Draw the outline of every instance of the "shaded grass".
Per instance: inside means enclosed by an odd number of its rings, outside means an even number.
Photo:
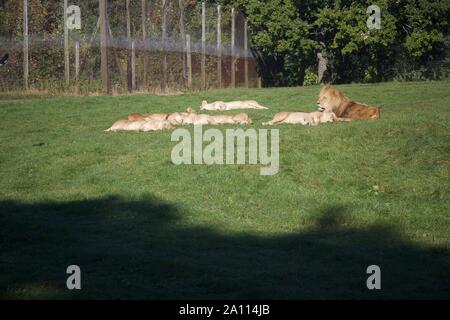
[[[248,111],[258,129],[278,111],[313,111],[320,87],[299,88],[219,90],[201,93],[164,97],[141,95],[117,97],[71,97],[8,101],[9,95],[1,105],[0,202],[1,247],[0,256],[0,295],[5,297],[36,298],[323,298],[442,298],[450,296],[449,277],[449,164],[450,82],[445,82],[413,83],[339,86],[352,99],[382,107],[382,120],[322,125],[318,127],[280,125],[280,173],[272,177],[259,176],[259,166],[174,166],[169,159],[174,144],[170,140],[170,132],[107,134],[103,132],[112,122],[133,112],[179,111],[191,106],[197,109],[202,99],[215,100],[254,99],[271,109]],[[83,271],[83,290],[75,293],[65,290],[65,267],[78,263]],[[380,264],[383,274],[383,291],[373,293],[365,289],[366,269],[369,264]]]

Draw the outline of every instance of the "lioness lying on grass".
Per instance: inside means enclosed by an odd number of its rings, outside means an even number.
[[[252,122],[251,118],[246,114],[242,113],[235,115],[218,115],[214,116],[203,114],[198,114],[192,113],[183,120],[182,125],[209,125],[232,124],[240,124],[242,125],[251,124]]]
[[[167,117],[167,121],[168,121],[173,125],[179,125],[183,124],[184,119],[185,119],[191,115],[192,115],[196,114],[194,110],[192,108],[188,108],[186,112],[176,112],[172,113]]]
[[[333,122],[338,120],[335,114],[331,112],[313,112],[309,113],[301,112],[281,112],[276,114],[272,120],[262,124],[265,125],[272,125],[285,123],[286,124],[293,124],[310,125],[315,126],[321,123]]]
[[[139,121],[154,120],[158,120],[163,121],[167,119],[169,115],[168,113],[149,114],[145,114],[136,113],[128,115],[128,120],[131,121]]]
[[[163,113],[149,114],[144,114],[136,113],[128,115],[128,120],[133,121],[141,121],[152,120],[169,121],[172,125],[181,124],[183,118],[194,112],[193,108],[188,108],[186,112]]]
[[[139,131],[143,132],[156,131],[169,130],[175,128],[168,121],[164,120],[140,120],[136,121],[130,120],[119,120],[113,124],[111,128],[104,131],[107,132],[130,131]]]
[[[105,130],[106,132],[129,131],[141,131],[145,132],[150,131],[166,130],[173,129],[173,125],[208,125],[231,124],[240,124],[244,125],[253,123],[248,114],[242,113],[235,115],[221,115],[213,116],[205,114],[196,114],[190,107],[187,112],[177,112],[169,114],[167,117],[159,117],[155,115],[164,115],[162,114],[155,114],[146,116],[144,115],[137,116],[137,114],[130,115],[127,120],[120,120],[114,123],[111,128]]]
[[[202,103],[200,107],[200,110],[220,111],[232,110],[243,109],[269,109],[260,105],[258,102],[251,100],[248,101],[238,101],[228,102],[218,101],[208,104],[208,102],[206,101],[202,101]]]
[[[211,116],[214,122],[213,124],[241,124],[243,125],[252,124],[252,121],[250,117],[245,113],[238,113],[240,114],[232,115],[217,115]]]

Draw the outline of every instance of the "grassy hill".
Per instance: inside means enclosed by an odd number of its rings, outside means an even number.
[[[270,110],[248,110],[257,129],[279,111],[314,111],[320,87],[221,90],[167,97],[144,95],[113,97],[24,97],[0,94],[0,249],[0,298],[189,298],[307,299],[312,298],[450,298],[450,196],[450,81],[337,86],[354,100],[381,107],[381,120],[325,124],[315,127],[281,125],[276,127],[280,132],[280,172],[273,176],[260,176],[259,165],[174,166],[170,157],[175,142],[171,142],[171,132],[137,133],[103,133],[116,120],[134,112],[181,111],[191,106],[198,110],[201,100],[255,99]],[[75,264],[82,269],[82,291],[66,290],[66,267]],[[370,291],[366,288],[367,266],[376,264],[382,268],[382,291]],[[239,126],[222,126],[221,130]]]

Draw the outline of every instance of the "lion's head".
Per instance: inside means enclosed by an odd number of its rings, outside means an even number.
[[[322,112],[326,111],[327,112],[332,112],[338,115],[344,106],[348,105],[350,101],[342,92],[329,86],[325,86],[321,91],[319,95],[319,100],[317,101],[318,111]]]
[[[252,124],[252,119],[245,113],[240,113],[234,116],[233,117],[233,121],[240,124]]]

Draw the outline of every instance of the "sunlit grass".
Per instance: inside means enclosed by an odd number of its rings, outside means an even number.
[[[339,86],[347,95],[358,101],[381,107],[381,120],[326,124],[316,127],[280,125],[280,172],[274,176],[259,176],[259,166],[174,166],[169,156],[175,143],[170,141],[170,132],[108,134],[102,131],[129,113],[179,111],[192,107],[198,110],[201,100],[256,100],[270,110],[248,110],[257,129],[279,111],[313,111],[320,87],[221,90],[164,97],[145,95],[114,97],[32,97],[28,99],[0,95],[0,175],[0,225],[3,230],[0,239],[0,296],[28,298],[51,297],[198,298],[293,298],[448,297],[450,182],[450,82],[425,82]],[[365,267],[381,263],[390,282],[380,294],[365,290]],[[87,274],[82,292],[66,294],[65,288],[65,267],[78,263]]]

